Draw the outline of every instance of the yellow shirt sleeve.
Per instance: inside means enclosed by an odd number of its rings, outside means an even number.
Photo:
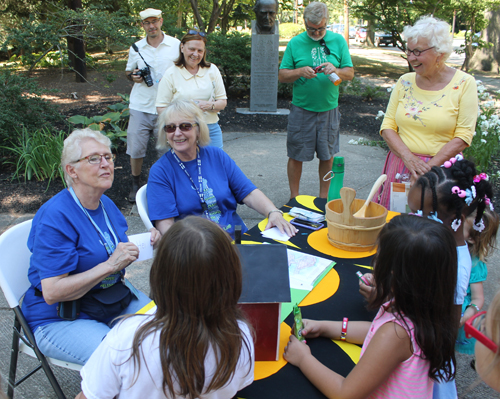
[[[444,88],[438,91],[421,90],[415,83],[415,73],[409,73],[402,76],[399,80],[391,96],[381,129],[391,129],[397,132],[404,143],[413,153],[432,156],[436,155],[444,145],[456,137],[461,139],[470,146],[475,129],[478,106],[477,90],[474,78],[458,69],[449,84]]]

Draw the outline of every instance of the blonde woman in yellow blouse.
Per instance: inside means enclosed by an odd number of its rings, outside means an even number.
[[[430,16],[424,16],[417,21],[415,25],[405,27],[403,34],[407,42],[407,58],[415,71],[401,76],[391,96],[381,128],[380,133],[391,150],[387,156],[383,171],[389,177],[378,195],[378,202],[389,209],[390,183],[396,181],[396,174],[408,173],[413,183],[418,176],[429,171],[432,166],[439,166],[465,149],[471,143],[476,124],[478,105],[477,90],[475,80],[471,75],[447,66],[445,62],[453,50],[450,27],[446,22]]]

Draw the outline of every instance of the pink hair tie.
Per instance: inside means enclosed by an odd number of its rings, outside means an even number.
[[[460,189],[458,186],[453,186],[451,190],[452,194],[459,194],[461,190]]]
[[[451,161],[445,161],[444,163],[444,167],[447,168],[449,168],[453,165]]]
[[[453,164],[458,160],[454,157],[451,157],[449,161]]]

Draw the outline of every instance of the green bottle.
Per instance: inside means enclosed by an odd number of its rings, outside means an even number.
[[[343,186],[344,172],[344,157],[334,157],[332,168],[332,178],[330,181],[330,185],[328,194],[327,201],[329,201],[340,198],[340,190]]]
[[[302,319],[301,311],[297,304],[296,304],[293,309],[294,320],[295,326],[294,330],[294,334],[299,341],[304,341],[305,339],[302,335],[303,324]]]

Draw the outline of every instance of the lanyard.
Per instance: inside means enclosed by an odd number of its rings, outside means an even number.
[[[197,152],[197,158],[198,178],[199,190],[196,186],[192,178],[187,170],[183,164],[175,153],[173,149],[171,149],[171,152],[180,167],[185,173],[189,179],[193,188],[194,188],[198,195],[202,208],[207,219],[211,220],[210,213],[209,215],[208,207],[204,199],[203,190],[203,179],[201,171],[201,160],[199,150]]]
[[[82,205],[75,193],[72,187],[70,187],[69,190],[74,200],[91,222],[96,230],[101,239],[100,242],[105,248],[109,256],[111,256],[115,249],[118,244],[118,240],[112,227],[108,216],[102,201],[99,201],[103,211],[106,224],[114,239],[114,244],[111,240],[109,234],[105,235],[98,226],[88,212]],[[102,240],[105,240],[104,244]]]

